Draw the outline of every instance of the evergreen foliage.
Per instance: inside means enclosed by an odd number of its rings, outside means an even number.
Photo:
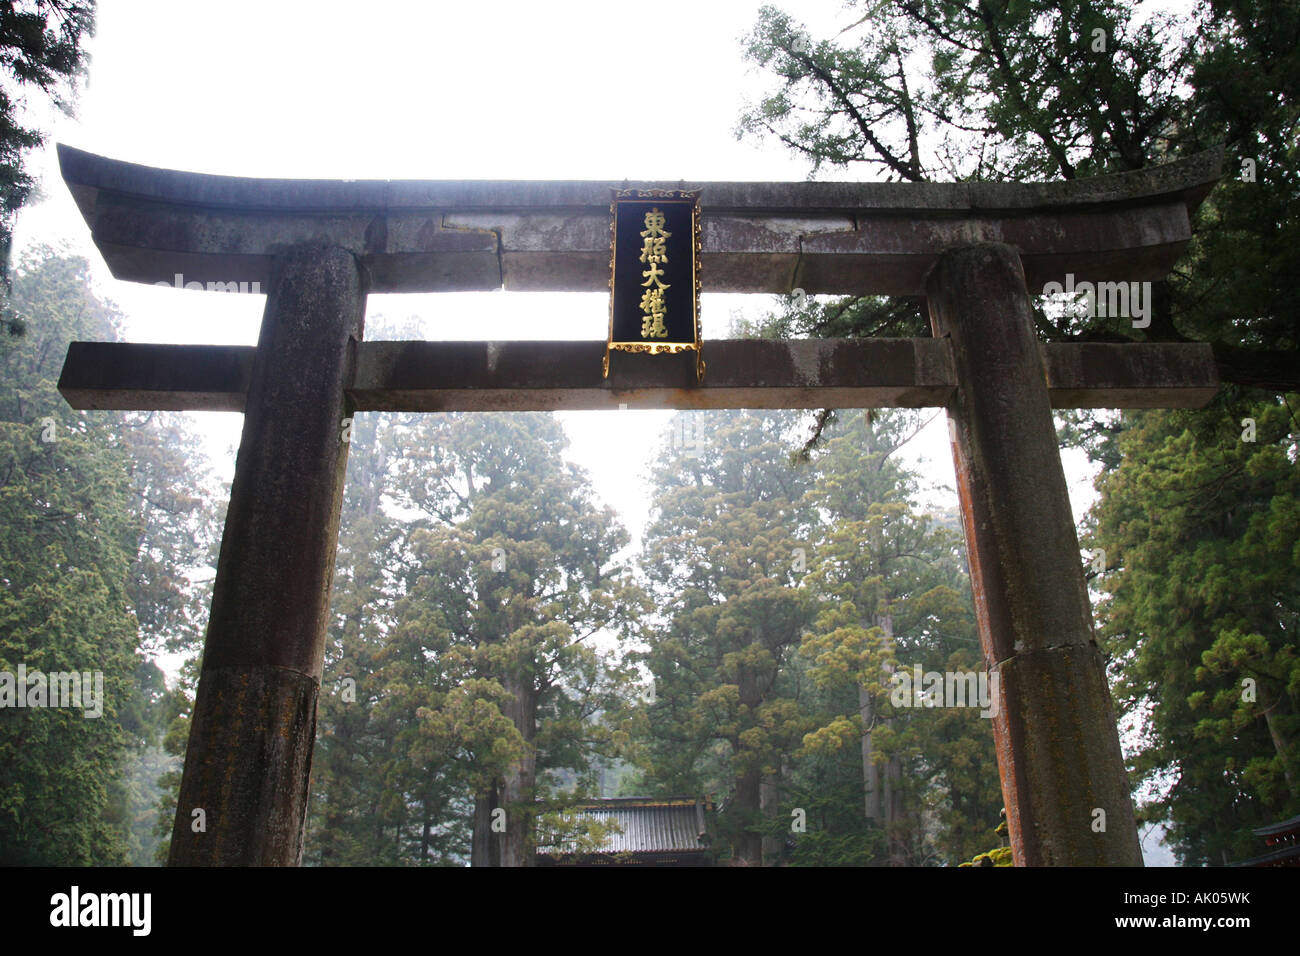
[[[663,794],[713,792],[726,796],[721,828],[739,865],[784,862],[795,865],[931,864],[965,859],[993,836],[983,824],[1000,800],[990,724],[964,708],[893,709],[888,669],[902,662],[929,670],[982,670],[959,539],[914,510],[915,480],[892,456],[918,426],[917,415],[896,412],[852,419],[806,462],[797,455],[798,415],[731,412],[689,416],[699,441],[665,448],[656,467],[656,518],[647,535],[645,564],[659,617],[645,627],[643,659],[655,678],[655,698],[641,718],[643,779]]]
[[[120,316],[91,292],[85,260],[61,257],[48,250],[34,250],[16,272],[15,300],[30,319],[30,330],[0,354],[0,491],[0,672],[103,672],[102,717],[84,717],[87,707],[0,708],[0,860],[9,864],[97,865],[147,861],[152,841],[146,824],[153,783],[140,766],[155,763],[164,688],[161,672],[142,648],[139,619],[149,620],[155,648],[176,630],[174,618],[195,612],[177,555],[164,550],[172,520],[153,507],[166,496],[141,478],[148,471],[170,488],[193,479],[182,452],[163,443],[177,437],[115,413],[80,414],[70,410],[55,386],[70,340],[116,340]]]
[[[1111,674],[1127,728],[1135,778],[1148,783],[1146,819],[1167,821],[1179,856],[1186,862],[1222,862],[1259,852],[1249,828],[1295,814],[1294,660],[1298,647],[1291,598],[1299,578],[1290,546],[1296,398],[1300,385],[1300,319],[1292,287],[1300,256],[1296,148],[1300,6],[1289,0],[1205,0],[1177,14],[1150,16],[1139,4],[1104,0],[986,0],[969,5],[946,0],[863,0],[850,27],[829,38],[812,37],[791,14],[765,6],[745,45],[748,58],[768,72],[775,88],[744,111],[739,134],[775,138],[819,168],[837,168],[906,181],[1067,179],[1140,169],[1223,144],[1224,177],[1200,208],[1187,254],[1166,282],[1156,284],[1150,327],[1140,331],[1113,317],[1088,317],[1041,301],[1034,313],[1044,341],[1208,341],[1228,385],[1205,411],[1116,415],[1088,412],[1062,414],[1062,441],[1084,448],[1103,469],[1091,543],[1111,557],[1100,579],[1099,631],[1113,655]],[[922,299],[844,298],[790,302],[753,332],[776,336],[925,335],[928,324]],[[1241,440],[1243,418],[1258,421],[1258,443]],[[832,414],[822,413],[805,452],[815,446]],[[1257,681],[1257,700],[1240,699],[1246,679]]]
[[[27,326],[22,309],[8,300],[11,289],[9,274],[11,238],[15,214],[31,196],[37,183],[24,167],[28,152],[44,144],[45,134],[33,125],[27,114],[26,91],[34,89],[65,112],[70,111],[76,81],[85,70],[84,40],[94,33],[95,0],[12,0],[0,4],[0,332],[20,336]]]

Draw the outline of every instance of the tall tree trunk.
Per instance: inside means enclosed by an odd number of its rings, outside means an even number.
[[[1276,753],[1282,759],[1284,776],[1290,788],[1294,789],[1294,783],[1290,769],[1291,756],[1290,751],[1291,746],[1282,733],[1276,722],[1275,713],[1283,704],[1281,697],[1278,702],[1264,711],[1264,715],[1268,731]]]
[[[760,810],[765,824],[770,824],[777,816],[779,809],[779,791],[781,774],[763,774],[760,781]],[[761,856],[763,866],[773,866],[778,860],[784,841],[780,835],[764,834],[761,839]],[[769,825],[768,829],[775,830]]]
[[[734,865],[743,866],[760,866],[762,862],[762,836],[755,829],[761,820],[761,767],[753,766],[740,776],[731,806],[740,824],[737,830]],[[756,713],[762,700],[758,685],[758,678],[751,667],[741,667],[738,684],[740,706],[751,714]],[[733,740],[733,750],[739,752],[740,740]],[[746,755],[746,763],[753,763],[752,755]]]
[[[526,743],[524,755],[510,766],[504,776],[502,802],[507,812],[507,828],[502,840],[501,866],[526,867],[535,865],[535,844],[534,823],[536,816],[535,805],[536,755],[533,745],[536,733],[537,690],[531,675],[513,675],[505,681],[505,688],[510,695],[511,704],[505,709]]]
[[[879,826],[881,818],[881,800],[879,770],[873,759],[873,731],[874,711],[872,697],[865,686],[858,684],[858,697],[863,730],[861,741],[861,750],[863,765],[864,809],[866,819]]]
[[[761,796],[761,772],[756,768],[743,774],[737,782],[737,787],[732,803],[731,808],[741,822],[741,828],[737,833],[733,866],[760,866],[762,862],[762,838],[760,833],[754,831],[752,827],[760,818]]]
[[[891,771],[897,764],[897,758],[889,758],[883,769],[874,758],[873,729],[875,717],[873,700],[867,688],[859,684],[859,701],[864,730],[862,744],[865,812],[867,819],[885,835],[891,864],[894,856],[892,830],[895,819],[895,796]],[[882,651],[892,657],[894,645],[891,614],[876,614],[874,618],[874,626],[882,630]],[[887,728],[892,721],[883,720],[882,725]]]
[[[897,756],[892,756],[886,765],[884,777],[885,829],[889,840],[889,866],[906,866],[908,861],[906,849],[904,804],[902,786],[902,774],[901,759]]]
[[[495,781],[485,792],[475,795],[471,851],[471,867],[494,867],[500,865],[500,856],[498,834],[492,831],[493,811],[498,808],[497,785]]]

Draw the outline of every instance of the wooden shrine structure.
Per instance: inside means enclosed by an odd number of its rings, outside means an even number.
[[[1164,279],[1191,236],[1190,216],[1221,175],[1218,150],[1138,172],[1055,183],[644,183],[636,187],[700,190],[703,292],[925,295],[933,338],[794,341],[703,341],[708,373],[697,382],[693,355],[616,354],[604,379],[605,342],[364,342],[367,293],[484,290],[606,291],[609,283],[611,190],[625,184],[567,181],[300,181],[225,177],[143,167],[59,146],[63,175],[114,277],[140,282],[258,283],[267,298],[257,347],[72,343],[58,387],[77,409],[222,409],[245,413],[171,847],[172,865],[294,865],[300,860],[346,455],[341,423],[356,411],[522,410],[644,408],[944,407],[948,410],[983,656],[1001,676],[994,732],[1015,865],[1141,865],[1133,809],[1052,420],[1052,408],[1201,407],[1216,393],[1219,379],[1208,344],[1042,344],[1035,331],[1030,297],[1050,282],[1144,282]],[[201,808],[207,828],[191,826]]]

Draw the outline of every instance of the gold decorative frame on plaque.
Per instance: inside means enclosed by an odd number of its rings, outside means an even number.
[[[696,380],[701,382],[706,367],[702,357],[700,330],[700,298],[701,286],[699,260],[702,249],[702,235],[699,211],[700,191],[626,188],[614,190],[610,208],[610,297],[607,345],[603,360],[603,378],[609,375],[611,350],[652,354],[671,353],[694,350],[696,354]],[[615,306],[615,285],[617,265],[617,224],[619,201],[657,199],[676,204],[690,204],[691,218],[690,240],[692,289],[690,293],[692,337],[691,341],[657,342],[614,340]]]

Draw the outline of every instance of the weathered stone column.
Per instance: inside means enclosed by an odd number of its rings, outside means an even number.
[[[934,334],[951,337],[958,387],[948,410],[954,433],[954,456],[983,651],[989,668],[999,674],[998,710],[993,727],[1015,865],[1142,865],[1133,809],[1101,655],[1095,641],[1081,558],[1052,418],[1044,367],[1018,253],[1004,244],[985,243],[944,252],[927,277],[926,289]]]
[[[362,330],[366,285],[353,255],[338,247],[314,246],[290,249],[275,258],[245,409],[245,419],[215,581],[210,618],[170,852],[170,865],[296,865],[300,860],[330,592],[347,452],[340,423],[349,413],[344,392]]]

